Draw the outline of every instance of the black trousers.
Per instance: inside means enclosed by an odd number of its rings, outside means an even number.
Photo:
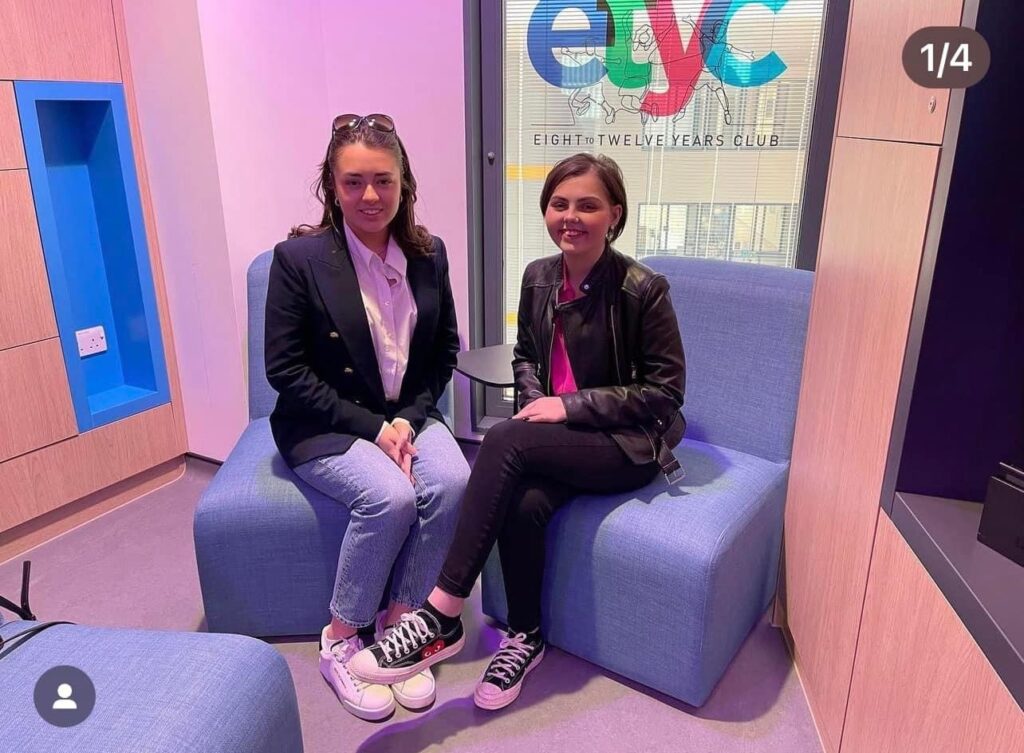
[[[454,596],[467,598],[493,546],[497,540],[509,612],[509,627],[516,632],[528,632],[540,625],[541,590],[545,553],[545,529],[554,512],[579,492],[616,493],[636,489],[649,483],[659,471],[658,464],[634,465],[609,435],[599,430],[511,419],[489,428],[476,459],[467,486],[455,535],[437,583],[441,589]]]

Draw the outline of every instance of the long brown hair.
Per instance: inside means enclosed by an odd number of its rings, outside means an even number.
[[[611,158],[601,154],[577,153],[558,162],[548,173],[540,195],[540,206],[543,213],[547,211],[547,207],[557,186],[566,179],[580,176],[593,171],[601,181],[612,204],[621,206],[621,214],[618,223],[609,230],[608,241],[613,242],[622,234],[627,218],[627,199],[623,176],[619,165]]]
[[[291,228],[288,238],[334,231],[340,233],[344,214],[337,203],[333,179],[333,166],[341,149],[352,143],[361,143],[368,147],[389,151],[394,155],[399,165],[401,186],[401,197],[397,213],[389,225],[391,235],[407,257],[428,255],[432,252],[433,240],[427,229],[416,222],[414,207],[416,200],[417,184],[411,168],[405,147],[396,132],[381,132],[362,123],[356,128],[340,130],[333,133],[317,178],[311,186],[312,191],[323,207],[323,215],[319,225],[301,224]]]

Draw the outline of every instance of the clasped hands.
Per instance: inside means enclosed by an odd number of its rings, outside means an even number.
[[[412,461],[418,451],[412,443],[412,427],[407,421],[396,421],[385,424],[376,440],[377,446],[390,458],[396,463],[412,484],[413,480],[411,470]]]

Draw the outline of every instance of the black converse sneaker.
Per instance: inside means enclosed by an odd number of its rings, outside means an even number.
[[[447,632],[443,630],[437,618],[426,609],[418,609],[401,616],[399,623],[380,641],[356,653],[349,662],[349,667],[353,675],[366,682],[392,684],[408,680],[427,668],[457,653],[466,642],[461,619],[456,619]]]
[[[480,708],[488,710],[497,710],[509,705],[518,698],[526,675],[536,667],[543,658],[545,646],[538,630],[530,634],[523,633],[513,634],[510,629],[507,637],[502,640],[498,651],[487,667],[474,692],[474,703]]]

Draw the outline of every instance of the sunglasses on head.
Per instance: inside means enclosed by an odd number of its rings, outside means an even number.
[[[396,125],[390,116],[378,113],[362,116],[355,114],[342,114],[334,118],[332,125],[332,134],[356,129],[364,125],[369,128],[385,133],[393,133]]]

